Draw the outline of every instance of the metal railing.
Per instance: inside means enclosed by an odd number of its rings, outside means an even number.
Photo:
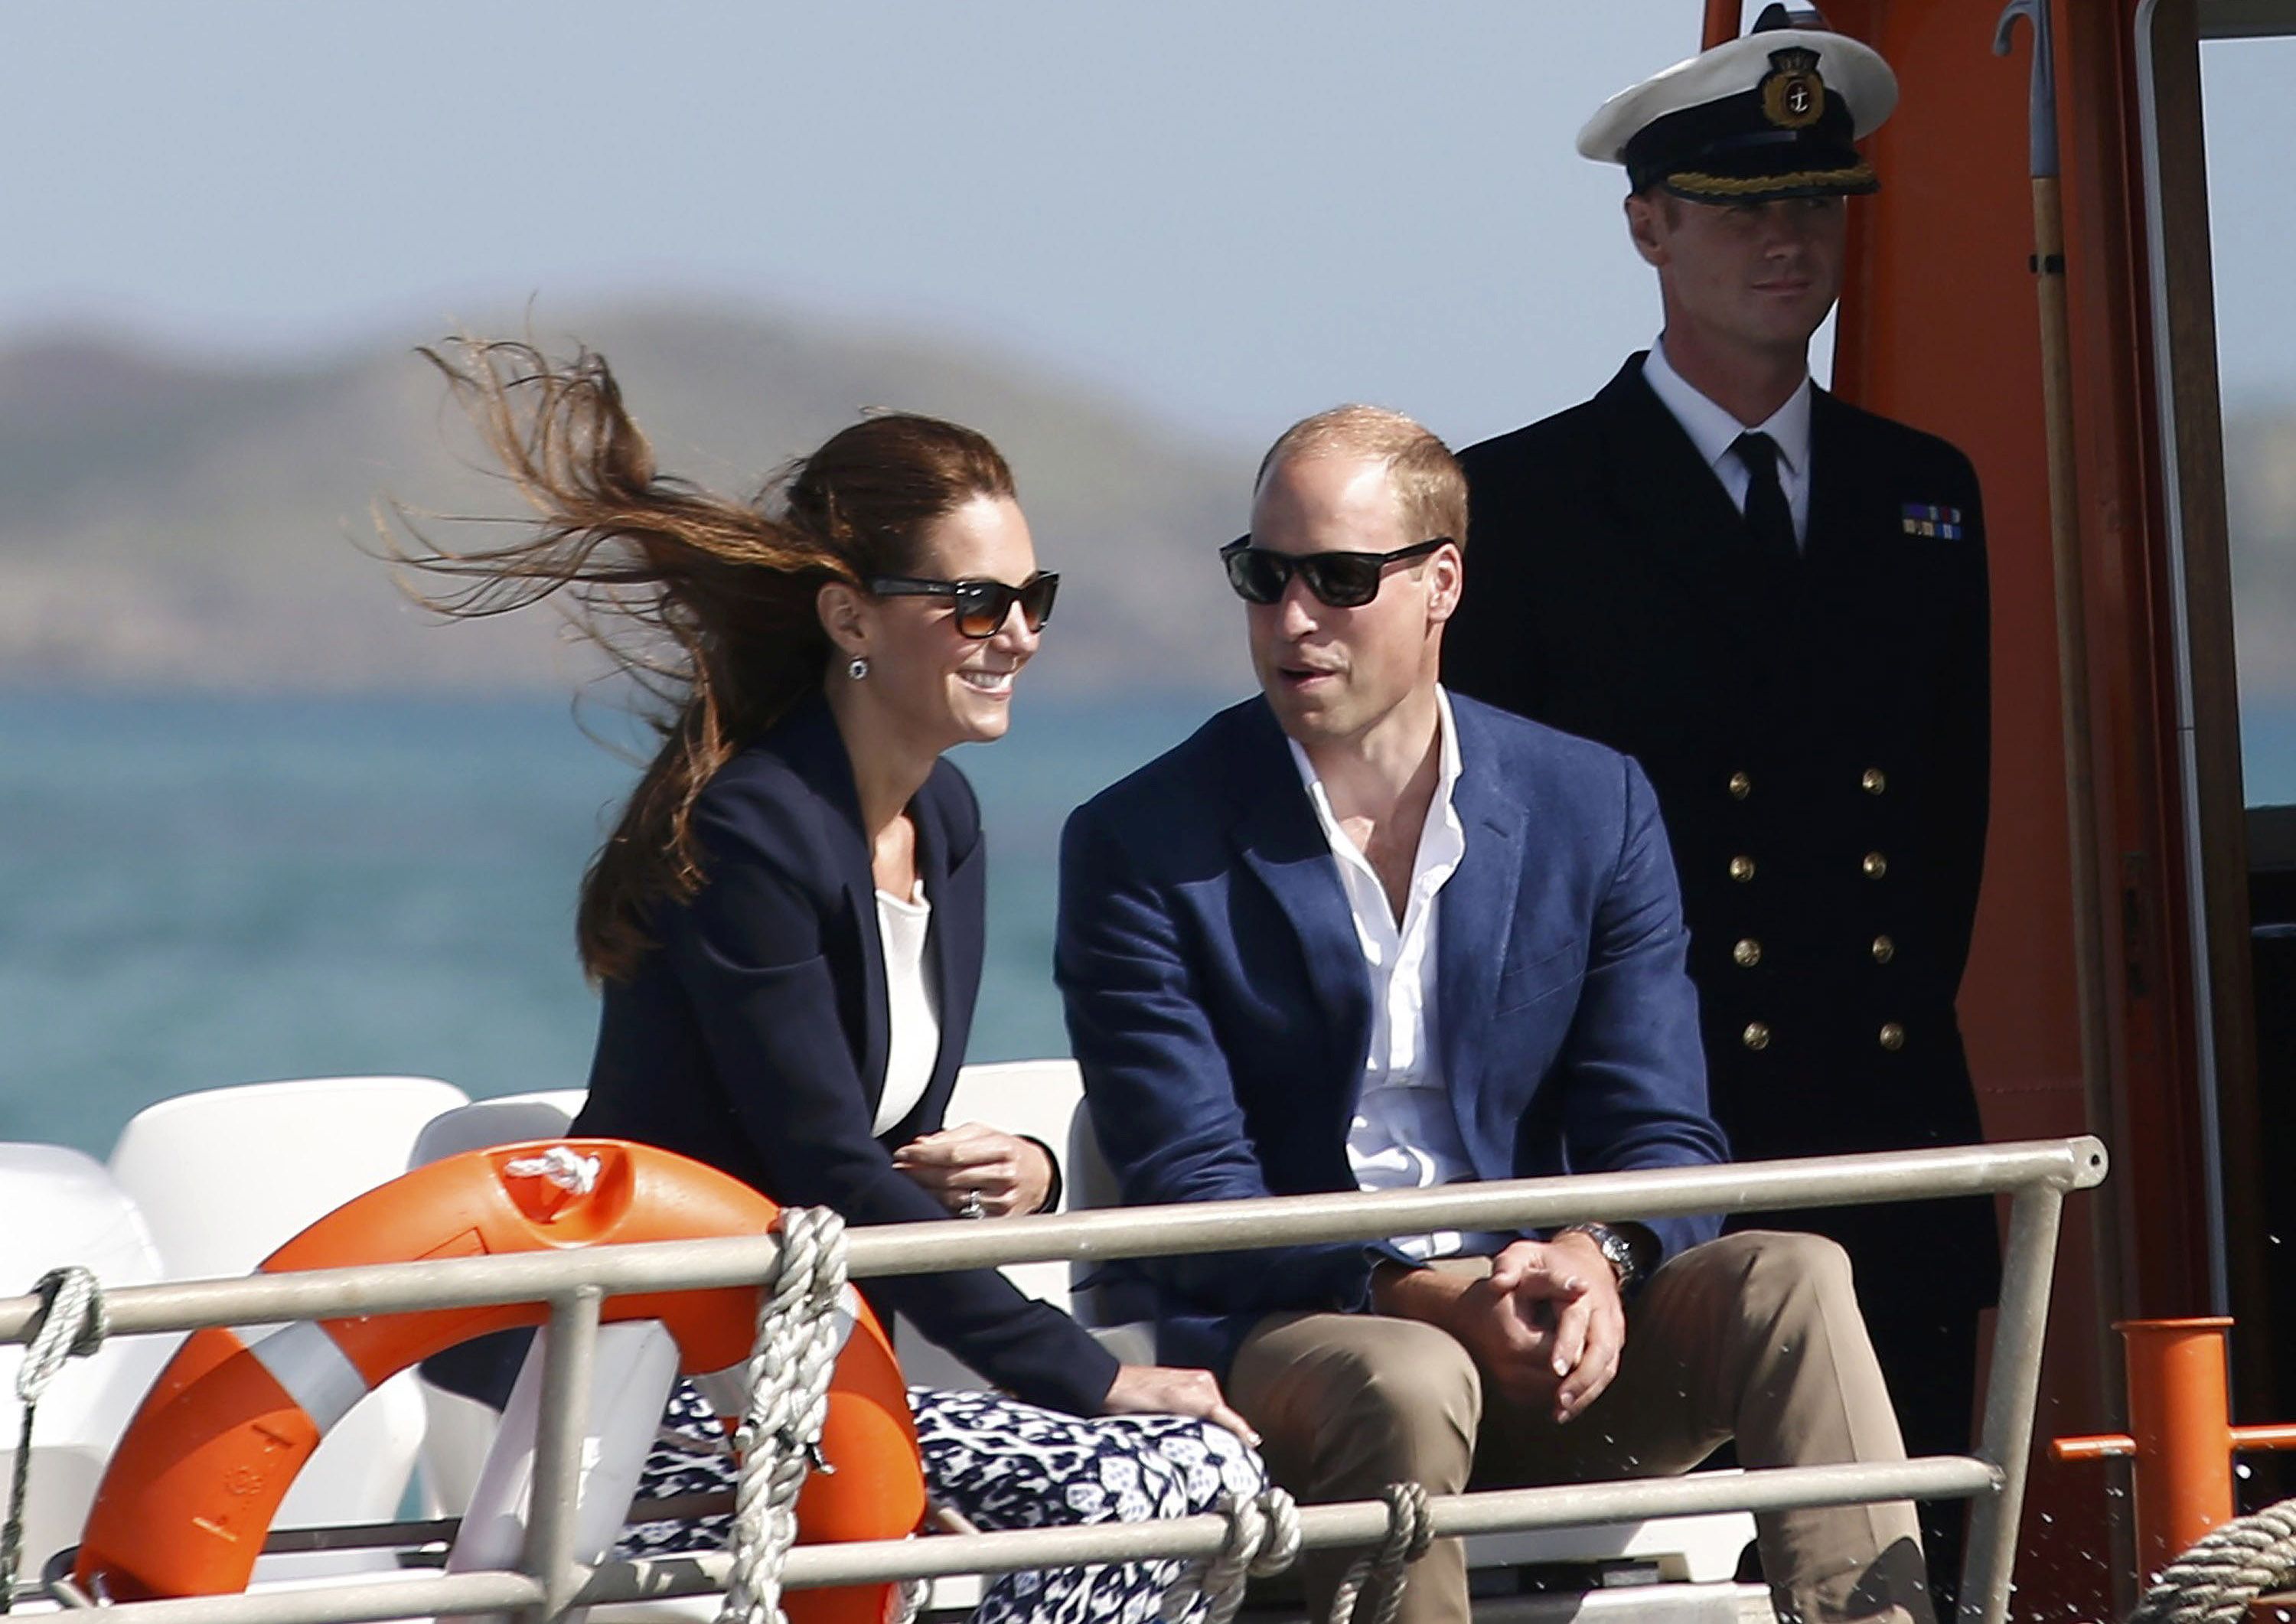
[[[1091,1260],[1390,1237],[1440,1228],[1480,1231],[1541,1228],[1595,1215],[1614,1221],[2008,1193],[2012,1206],[1980,1448],[1975,1455],[1433,1496],[1430,1505],[1439,1537],[1591,1524],[1731,1510],[1759,1511],[1914,1498],[1975,1500],[1959,1613],[1967,1624],[2004,1624],[2037,1402],[2039,1366],[2063,1197],[2104,1178],[2104,1146],[2084,1136],[1998,1145],[1452,1185],[1428,1190],[1282,1197],[977,1222],[954,1221],[852,1229],[847,1240],[854,1279],[1049,1260]],[[520,1568],[387,1581],[353,1579],[284,1591],[105,1604],[114,1624],[318,1624],[525,1611],[539,1624],[570,1607],[701,1594],[724,1588],[728,1559],[718,1553],[583,1566],[573,1558],[573,1512],[595,1337],[608,1295],[756,1284],[776,1268],[780,1243],[768,1235],[401,1263],[118,1288],[106,1298],[112,1335],[535,1301],[549,1308],[530,1522]],[[1157,1521],[803,1546],[791,1553],[783,1583],[795,1588],[1214,1553],[1229,1533],[1225,1518],[1208,1514]],[[1310,1548],[1373,1545],[1387,1530],[1387,1507],[1376,1501],[1301,1508],[1302,1542]],[[37,1325],[38,1298],[0,1299],[0,1341],[26,1341]]]

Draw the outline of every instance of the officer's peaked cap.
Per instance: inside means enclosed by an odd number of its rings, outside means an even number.
[[[1746,35],[1709,49],[1609,98],[1579,133],[1578,150],[1587,158],[1625,165],[1634,192],[1655,185],[1695,201],[1721,202],[1869,193],[1879,187],[1873,170],[1852,144],[1885,121],[1898,99],[1896,76],[1881,56],[1864,43],[1828,29],[1816,13],[1771,4]]]

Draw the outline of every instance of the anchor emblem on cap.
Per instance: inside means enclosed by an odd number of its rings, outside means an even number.
[[[1760,87],[1765,115],[1773,126],[1791,129],[1803,128],[1817,122],[1825,109],[1825,88],[1816,68],[1818,53],[1796,46],[1771,53],[1772,72],[1765,78]]]

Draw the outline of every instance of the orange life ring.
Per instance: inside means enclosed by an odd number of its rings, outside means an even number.
[[[376,1384],[431,1354],[487,1332],[543,1323],[546,1310],[531,1302],[291,1324],[269,1331],[200,1330],[185,1341],[147,1396],[111,1460],[91,1510],[75,1569],[77,1581],[120,1602],[244,1590],[283,1497],[328,1429]],[[765,1232],[780,1209],[749,1185],[709,1166],[654,1147],[611,1140],[577,1139],[488,1148],[429,1163],[344,1205],[283,1245],[260,1266],[264,1273]],[[856,1297],[857,1322],[835,1367],[821,1449],[834,1473],[812,1473],[797,1505],[801,1540],[816,1542],[898,1538],[916,1530],[926,1505],[919,1451],[901,1374],[882,1325]],[[660,1320],[676,1339],[685,1374],[722,1370],[749,1357],[759,1294],[752,1288],[609,1297],[605,1320]],[[897,1587],[788,1592],[783,1604],[801,1624],[882,1624]],[[595,1184],[579,1194],[542,1177],[510,1175],[507,1165],[559,1144],[600,1162]]]

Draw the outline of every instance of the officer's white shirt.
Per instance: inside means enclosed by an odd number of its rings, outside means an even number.
[[[1808,378],[1765,422],[1749,427],[1682,378],[1667,361],[1662,335],[1652,342],[1642,372],[1645,381],[1684,430],[1742,514],[1752,475],[1732,448],[1738,437],[1750,431],[1767,434],[1778,447],[1778,474],[1789,507],[1797,539],[1806,543],[1810,483],[1810,424],[1812,384]]]
[[[1464,856],[1466,834],[1452,802],[1461,760],[1448,695],[1439,686],[1439,779],[1416,850],[1402,918],[1397,921],[1383,887],[1365,856],[1341,827],[1312,764],[1298,741],[1288,741],[1298,771],[1332,850],[1370,978],[1372,1014],[1368,1050],[1346,1147],[1351,1170],[1361,1189],[1422,1188],[1476,1178],[1449,1098],[1438,1042],[1438,897]],[[1396,1240],[1398,1249],[1415,1258],[1497,1251],[1506,1237],[1443,1231]]]

